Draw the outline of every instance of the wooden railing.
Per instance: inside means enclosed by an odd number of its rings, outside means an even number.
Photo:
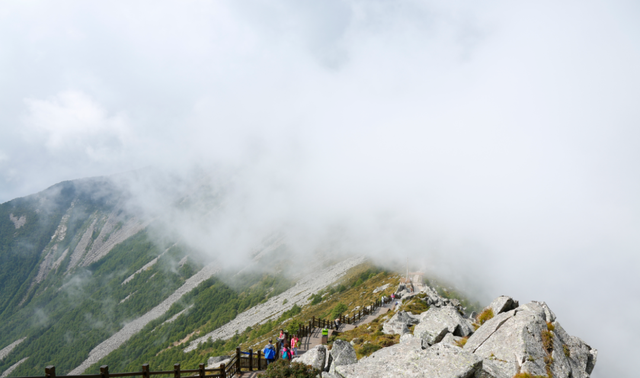
[[[199,369],[181,369],[180,364],[175,364],[173,370],[165,371],[150,371],[149,364],[143,364],[141,371],[136,372],[110,373],[107,365],[100,366],[100,374],[78,375],[64,375],[60,376],[56,375],[55,366],[46,366],[44,376],[22,377],[11,377],[14,378],[55,378],[59,377],[70,378],[106,378],[129,377],[140,376],[143,378],[149,378],[152,376],[162,375],[168,378],[230,378],[243,371],[250,371],[266,369],[267,363],[260,350],[255,354],[251,348],[248,352],[244,352],[237,348],[235,353],[227,364],[222,364],[217,368],[206,369],[204,363],[199,364]]]
[[[251,348],[248,352],[241,351],[240,348],[236,348],[236,352],[226,364],[221,364],[219,368],[206,369],[204,363],[199,364],[199,369],[181,369],[180,364],[175,364],[173,370],[167,371],[150,371],[149,364],[143,364],[140,372],[110,373],[107,365],[100,366],[100,374],[86,375],[67,375],[57,376],[55,370],[55,366],[46,366],[44,376],[20,377],[10,377],[13,378],[54,378],[58,377],[73,378],[111,378],[140,376],[143,378],[149,378],[154,375],[163,375],[167,378],[230,378],[243,371],[250,371],[267,369],[267,362],[259,349],[255,354]],[[316,327],[321,328],[332,328],[334,325],[334,320],[318,319],[314,317],[308,323],[308,325],[301,325],[297,333],[298,337],[305,337],[311,335]],[[378,300],[371,305],[360,309],[357,313],[350,317],[341,315],[339,320],[344,324],[355,324],[373,312],[383,304]]]
[[[300,325],[297,333],[298,337],[305,337],[311,335],[316,327],[319,328],[333,328],[335,324],[334,320],[318,319],[314,317],[305,325]],[[371,305],[362,308],[351,317],[343,315],[340,316],[341,323],[346,324],[355,324],[361,321],[363,317],[367,316],[376,311],[376,309],[382,306],[382,302],[378,300]]]

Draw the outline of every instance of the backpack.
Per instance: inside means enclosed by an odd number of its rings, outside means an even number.
[[[264,358],[267,359],[274,359],[275,357],[275,353],[273,348],[266,347],[264,350]]]
[[[287,348],[283,348],[282,355],[282,359],[289,359],[289,353],[290,353],[288,349]]]

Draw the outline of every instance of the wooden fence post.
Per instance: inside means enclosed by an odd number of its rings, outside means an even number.
[[[241,354],[240,347],[237,347],[236,350],[236,368],[237,374],[241,374]]]
[[[224,363],[221,363],[220,366],[220,377],[222,378],[226,378],[226,368]]]
[[[199,374],[200,378],[204,378],[205,376],[205,365],[204,363],[200,363],[199,366]]]
[[[257,369],[258,371],[261,370],[261,350],[258,350],[257,355]]]
[[[55,378],[56,376],[55,370],[55,366],[51,365],[50,365],[45,368],[45,376],[48,378]]]
[[[251,347],[249,350],[249,371],[253,371],[253,350]]]
[[[108,378],[109,376],[109,372],[108,367],[107,365],[103,365],[101,366],[100,367],[100,372],[101,378]]]
[[[179,364],[174,364],[174,378],[180,378],[181,376],[181,371],[180,366],[182,366],[178,363]]]
[[[149,371],[149,365],[150,364],[146,363],[142,365],[142,374],[143,378],[149,378],[150,376]]]

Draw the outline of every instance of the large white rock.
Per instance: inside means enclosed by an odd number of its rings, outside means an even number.
[[[332,348],[330,352],[332,358],[330,364],[329,373],[334,374],[337,367],[347,365],[354,364],[358,362],[355,350],[351,344],[345,341],[338,339],[336,339],[333,344]]]
[[[408,313],[404,311],[399,311],[383,324],[383,333],[388,334],[397,334],[402,335],[410,332],[408,328],[409,325],[418,324],[419,320]]]
[[[554,347],[552,355],[554,362],[551,367],[554,377],[558,377],[562,378],[570,376],[574,378],[588,378],[594,368],[597,358],[597,350],[592,348],[579,338],[568,334],[558,322],[554,322]]]
[[[295,360],[306,365],[310,365],[314,368],[321,370],[324,370],[327,351],[326,347],[323,345],[317,345],[300,356],[300,357]]]
[[[474,333],[468,340],[463,349],[484,359],[491,359],[504,374],[511,377],[520,371],[535,375],[546,375],[544,358],[546,354],[542,345],[541,332],[546,329],[546,321],[539,313],[520,308],[500,314],[489,320]]]
[[[474,332],[470,321],[460,315],[456,307],[448,306],[444,307],[432,307],[420,316],[420,322],[415,328],[413,334],[418,337],[424,340],[425,345],[432,345],[441,341],[447,333],[451,333],[455,336],[465,337]]]
[[[506,312],[516,308],[519,306],[519,302],[510,297],[506,296],[500,296],[492,301],[492,303],[487,307],[492,309],[494,316],[504,312]]]
[[[453,346],[439,344],[425,350],[414,348],[405,344],[397,344],[375,352],[370,356],[363,358],[356,364],[337,366],[335,370],[336,375],[346,378],[393,378],[397,377],[410,378],[470,378],[482,367],[482,359]]]
[[[587,378],[591,372],[596,361],[597,351],[593,349],[576,337],[569,336],[555,320],[555,316],[544,302],[532,302],[515,309],[499,314],[482,325],[468,340],[463,349],[483,359],[484,363],[482,370],[494,378],[512,377],[519,372],[528,373],[532,375],[547,375],[545,357],[549,357],[542,343],[542,332],[548,331],[547,322],[552,323],[554,330],[552,331],[553,349],[551,354],[553,361],[550,365],[554,378]],[[565,345],[569,355],[565,355]]]

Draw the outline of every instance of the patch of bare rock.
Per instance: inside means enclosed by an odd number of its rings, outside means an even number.
[[[429,310],[417,316],[399,311],[383,325],[384,333],[401,334],[400,343],[379,350],[359,361],[355,359],[355,349],[348,343],[337,340],[329,352],[319,347],[302,356],[300,361],[323,369],[323,378],[360,378],[413,377],[464,378],[511,378],[520,373],[557,378],[588,378],[596,364],[597,351],[577,337],[569,335],[562,327],[549,307],[543,302],[533,302],[522,305],[512,298],[504,296],[499,297],[488,306],[495,315],[479,327],[464,315],[459,304],[441,297],[431,288],[425,286],[426,297],[421,299],[429,304]],[[412,334],[409,330],[409,325],[416,325]]]

